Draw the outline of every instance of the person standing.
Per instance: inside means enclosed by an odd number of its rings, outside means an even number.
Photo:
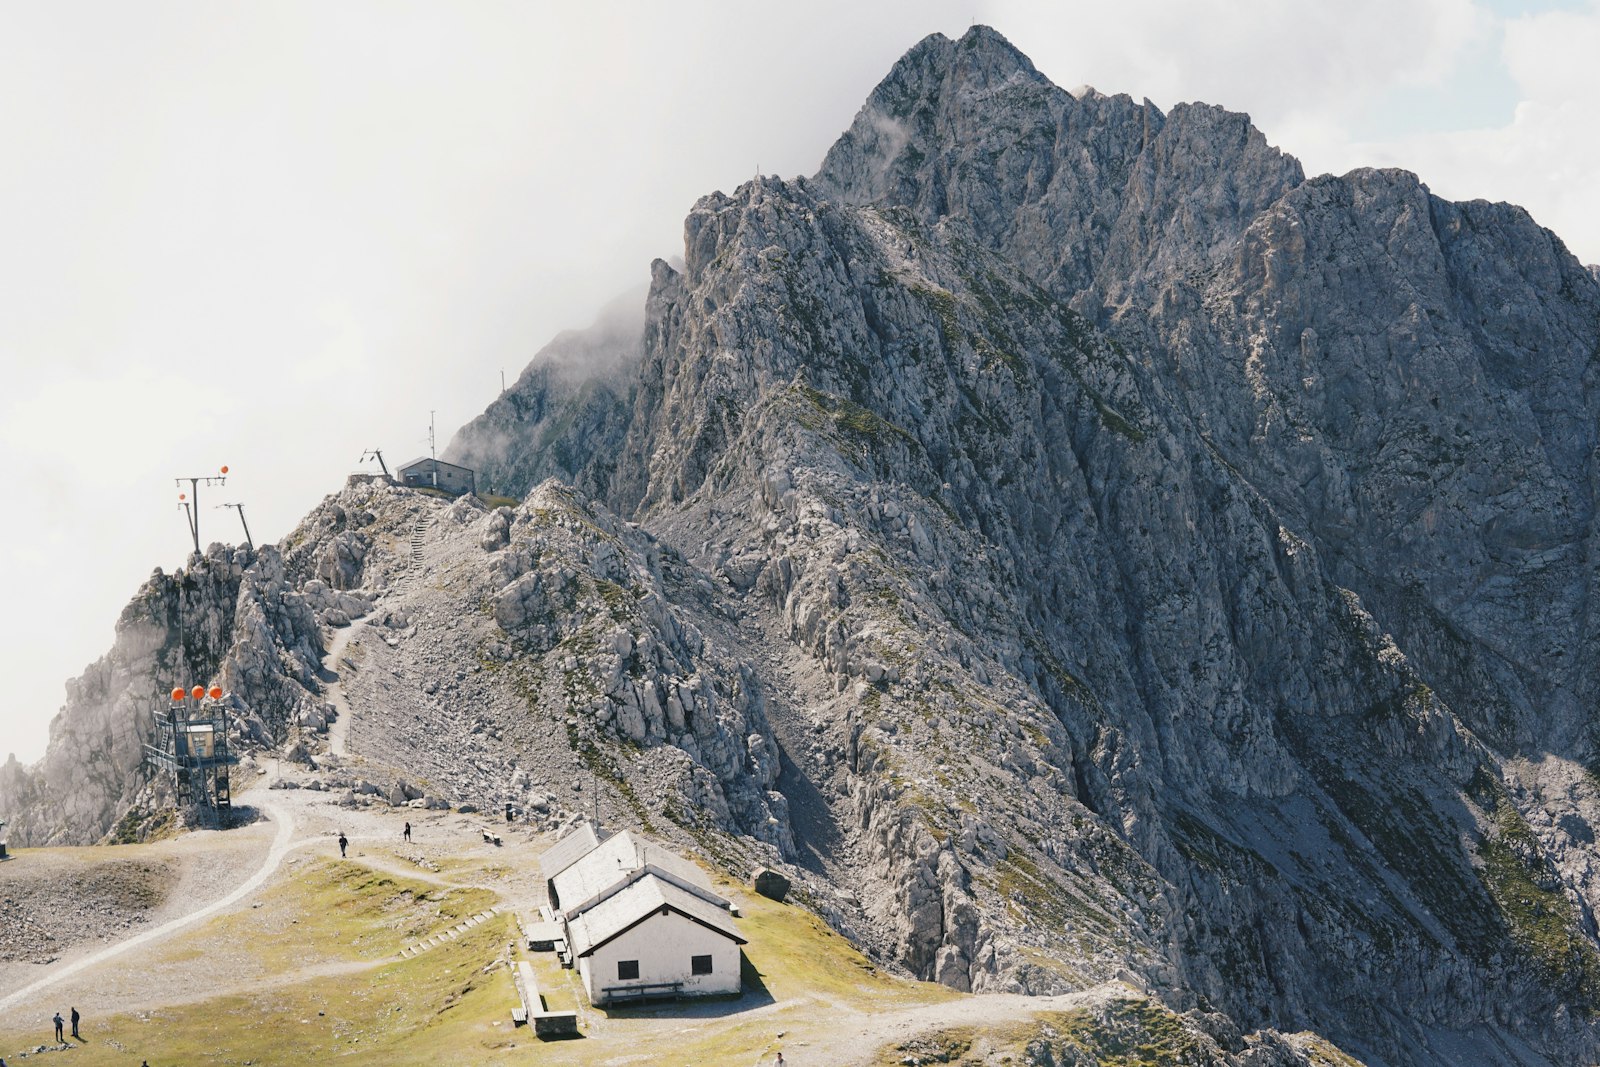
[[[338,840],[338,844],[340,849],[341,858],[345,858],[348,843],[348,839],[341,830]]]
[[[74,1005],[70,1010],[71,1034],[74,1039],[81,1040],[79,1030],[80,1014]]]
[[[411,834],[412,830],[411,825],[408,820],[404,825],[403,836],[404,841],[408,843],[411,841]]]
[[[54,1016],[54,1027],[55,1039],[57,1043],[64,1043],[64,1035],[63,1031],[64,1021],[58,1010]]]

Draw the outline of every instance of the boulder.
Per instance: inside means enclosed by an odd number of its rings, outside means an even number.
[[[783,902],[791,886],[790,880],[780,873],[769,868],[763,867],[756,869],[752,875],[752,888],[760,895],[779,902]]]

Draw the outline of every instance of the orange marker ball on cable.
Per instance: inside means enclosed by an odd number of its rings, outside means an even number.
[[[185,699],[186,693],[184,689],[180,688],[173,688],[171,695],[171,699],[176,702],[180,702]]]
[[[205,688],[196,684],[191,691],[191,695],[195,701],[201,700],[205,694]]]

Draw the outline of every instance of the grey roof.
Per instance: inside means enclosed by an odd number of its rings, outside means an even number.
[[[568,921],[569,942],[576,956],[585,956],[664,909],[669,909],[742,945],[748,942],[739,932],[728,911],[652,873],[646,873],[619,892],[594,905]]]
[[[395,469],[400,472],[404,472],[408,469],[433,462],[442,467],[449,467],[469,473],[473,473],[472,469],[442,460],[437,460],[432,457],[419,457],[399,466]]]
[[[704,873],[694,864],[665,849],[643,840],[630,831],[622,831],[596,847],[587,851],[551,878],[564,913],[570,916],[605,898],[632,881],[639,872],[652,871],[688,891],[719,905],[727,903],[712,888]]]
[[[542,875],[548,881],[569,867],[578,860],[601,844],[603,838],[598,835],[594,826],[586,821],[562,838],[540,856],[539,862]]]

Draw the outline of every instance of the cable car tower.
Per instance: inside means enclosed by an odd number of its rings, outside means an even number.
[[[228,728],[228,706],[222,702],[223,691],[214,685],[209,691],[196,685],[192,690],[173,689],[168,709],[153,712],[153,732],[144,747],[144,762],[149,773],[170,773],[176,800],[180,808],[191,805],[212,809],[220,821],[231,809],[230,767],[239,761],[230,751]]]
[[[175,484],[181,489],[184,481],[190,482],[190,493],[180,493],[178,499],[186,515],[186,521],[191,533],[196,555],[201,552],[198,520],[199,510],[199,488],[201,484],[209,486],[225,484],[229,468],[225,465],[220,467],[219,475],[210,476],[197,476],[186,478],[175,478]]]

